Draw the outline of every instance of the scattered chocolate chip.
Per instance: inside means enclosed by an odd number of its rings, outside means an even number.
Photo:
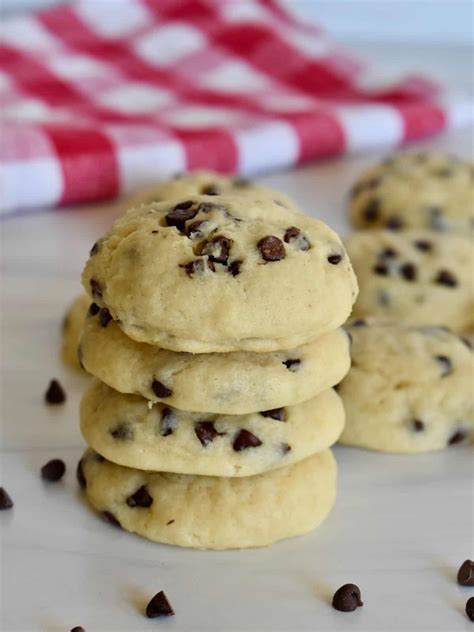
[[[362,211],[362,215],[367,223],[374,223],[379,219],[380,215],[380,201],[377,197],[369,201]]]
[[[335,265],[339,264],[342,260],[342,255],[338,254],[332,254],[327,257],[328,262],[334,265]]]
[[[133,429],[131,425],[127,423],[123,422],[118,424],[114,429],[110,431],[112,437],[117,440],[123,440],[125,441],[133,439],[134,435]]]
[[[378,275],[387,276],[389,272],[387,265],[383,263],[377,263],[373,268],[373,272]]]
[[[194,429],[195,433],[201,444],[205,447],[214,441],[217,436],[222,436],[226,434],[219,432],[215,429],[214,423],[209,421],[205,421],[203,422],[197,422]]]
[[[286,255],[284,245],[282,241],[277,237],[272,235],[268,235],[260,240],[257,245],[262,257],[265,261],[272,262],[278,261],[284,259]]]
[[[448,445],[454,445],[460,443],[464,441],[466,437],[466,433],[460,430],[456,432],[449,438]]]
[[[367,325],[367,321],[363,319],[356,319],[350,323],[351,326],[356,327],[366,327]]]
[[[159,381],[155,379],[154,379],[152,383],[152,389],[155,395],[159,398],[166,398],[172,395],[172,389],[169,388]]]
[[[196,259],[185,264],[181,264],[180,267],[184,268],[188,276],[192,278],[197,275],[202,275],[208,269],[212,271],[215,270],[213,262],[209,260],[203,259]]]
[[[415,265],[409,262],[404,264],[400,267],[400,273],[403,278],[408,281],[415,281],[417,276],[417,270]]]
[[[222,235],[217,235],[204,244],[201,250],[201,254],[208,256],[210,261],[227,265],[230,250],[233,240],[230,239]]]
[[[163,408],[161,415],[159,431],[160,436],[169,436],[173,431],[177,424],[176,416],[174,412],[169,408]]]
[[[176,520],[173,519],[169,520],[166,524],[166,526],[168,526],[174,523],[175,521]]]
[[[191,199],[178,204],[167,213],[165,219],[168,226],[175,226],[182,232],[185,226],[185,222],[195,217],[198,212],[198,207],[193,208],[194,203]]]
[[[101,283],[94,278],[90,278],[90,285],[93,297],[99,299],[103,298],[103,289]]]
[[[107,308],[103,308],[100,310],[99,321],[100,323],[103,328],[107,327],[107,326],[111,319],[112,321],[112,317],[109,310]]]
[[[79,485],[81,489],[85,489],[87,485],[87,482],[84,474],[83,467],[83,459],[80,459],[77,465],[76,472],[76,478]]]
[[[221,193],[221,191],[217,184],[210,184],[206,186],[204,186],[201,190],[201,194],[213,196],[222,194]]]
[[[281,407],[281,408],[270,409],[270,410],[260,412],[260,415],[267,418],[271,418],[278,421],[286,421],[286,413],[285,408]]]
[[[439,355],[435,356],[435,358],[436,362],[437,361],[440,366],[442,371],[441,376],[444,377],[448,375],[452,372],[452,363],[449,357],[448,357],[444,355]]]
[[[363,605],[361,598],[360,590],[355,584],[345,584],[338,589],[334,594],[332,604],[335,609],[344,612],[350,612]]]
[[[379,257],[382,258],[394,258],[398,256],[398,254],[396,250],[391,247],[385,247],[381,252],[380,250]]]
[[[456,277],[452,273],[447,270],[441,270],[434,279],[435,283],[436,283],[450,287],[456,287],[458,284]]]
[[[433,245],[430,241],[420,239],[422,240],[415,240],[413,243],[414,247],[423,252],[428,252],[432,250],[433,249]]]
[[[457,578],[458,584],[465,586],[474,586],[474,562],[468,559],[463,562],[458,571]]]
[[[283,455],[285,455],[289,452],[290,452],[292,448],[291,447],[289,444],[285,443],[281,443],[281,450]]]
[[[284,242],[295,245],[299,250],[306,251],[310,249],[310,243],[308,239],[300,229],[294,226],[290,226],[292,227],[287,228],[284,235]]]
[[[103,511],[102,515],[103,515],[104,519],[112,525],[117,527],[122,528],[120,523],[118,519],[116,518],[114,514],[108,511]]]
[[[239,275],[241,271],[240,269],[243,262],[239,260],[235,260],[229,265],[228,270],[231,275],[235,277],[235,276]]]
[[[165,616],[172,616],[175,614],[173,609],[168,600],[164,592],[160,591],[151,599],[146,608],[146,616],[149,618],[155,618]]]
[[[97,315],[99,313],[100,309],[100,307],[95,303],[91,303],[88,310],[87,315],[88,317],[92,317]]]
[[[221,213],[230,218],[234,217],[229,213],[227,208],[224,204],[212,202],[200,202],[197,208],[197,212],[209,213],[213,211],[217,211]]]
[[[127,498],[126,502],[128,506],[134,508],[134,507],[147,508],[151,506],[153,502],[153,499],[149,493],[147,489],[146,485],[143,485],[133,494]]]
[[[282,362],[286,367],[286,368],[292,372],[296,372],[298,369],[301,363],[301,359],[294,358],[290,358]]]
[[[90,256],[93,256],[99,252],[99,243],[97,242],[95,242],[91,249],[89,253]]]
[[[0,510],[6,510],[11,508],[15,505],[14,504],[11,498],[7,492],[3,487],[0,487]]]
[[[74,626],[76,627],[72,628],[70,632],[86,632],[84,628],[80,626]]]
[[[60,459],[52,459],[41,468],[41,475],[44,480],[51,482],[55,482],[60,480],[63,476],[65,472],[66,468],[65,463]]]
[[[45,400],[48,404],[52,404],[54,405],[64,403],[66,399],[66,396],[64,390],[58,380],[54,379],[50,381],[50,382],[47,390],[45,394]]]
[[[465,609],[467,617],[472,621],[474,621],[474,597],[472,597],[467,600]]]
[[[197,239],[203,237],[207,231],[206,228],[212,225],[209,221],[205,220],[197,220],[186,226],[186,235],[191,239]]]
[[[262,441],[258,437],[252,433],[244,429],[241,429],[235,438],[233,443],[233,447],[234,451],[241,451],[248,448],[253,448],[262,445]]]
[[[404,223],[400,218],[396,216],[393,216],[388,218],[385,224],[385,225],[388,230],[398,231],[396,230],[400,230],[404,227]]]
[[[153,234],[157,234],[160,232],[157,230],[152,230],[151,233]]]
[[[418,419],[414,419],[412,422],[412,424],[414,431],[419,432],[424,430],[425,429],[425,425],[424,422]]]

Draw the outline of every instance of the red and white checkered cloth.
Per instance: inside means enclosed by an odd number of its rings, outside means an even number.
[[[316,26],[303,23],[275,0],[80,0],[74,4],[3,20],[0,47],[1,162],[0,191],[1,212],[8,213],[17,209],[62,205],[110,198],[173,173],[198,168],[245,174],[293,165],[303,161],[381,145],[393,146],[465,122],[472,114],[471,104],[439,92],[428,80],[412,77],[383,88],[373,86],[373,72],[340,48]]]

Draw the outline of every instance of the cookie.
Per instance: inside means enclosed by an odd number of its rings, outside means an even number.
[[[295,404],[308,399],[339,382],[348,371],[350,364],[349,339],[342,328],[323,335],[312,342],[289,351],[265,353],[241,352],[202,354],[179,353],[135,341],[125,335],[115,321],[109,320],[101,311],[86,319],[81,344],[81,357],[85,369],[116,390],[124,393],[137,394],[151,401],[162,401],[171,406],[184,410],[214,413],[240,414]]]
[[[442,328],[430,327],[413,327],[360,320],[347,327],[353,339],[352,352],[352,366],[347,376],[337,388],[346,409],[346,425],[340,440],[341,443],[389,452],[416,453],[442,449],[457,444],[470,442],[474,437],[474,407],[473,398],[474,354],[467,341]]]
[[[327,448],[337,441],[344,424],[344,411],[339,397],[333,389],[329,389],[304,403],[245,415],[221,415],[185,412],[160,403],[153,405],[138,396],[122,394],[97,381],[84,395],[81,404],[81,431],[89,445],[109,460],[124,466],[147,470],[214,476],[249,476],[291,464]]]
[[[303,534],[319,526],[331,509],[335,500],[337,471],[336,462],[330,450],[319,453],[296,464],[253,477],[235,478],[196,476],[147,472],[114,464],[88,449],[78,467],[79,477],[89,501],[109,522],[154,541],[186,547],[205,549],[223,549],[267,546],[281,539]]]
[[[88,309],[91,301],[87,295],[84,293],[74,299],[67,311],[62,323],[62,332],[61,355],[63,362],[79,369],[81,368],[78,356],[78,346]]]
[[[357,317],[374,316],[402,321],[415,325],[446,325],[458,331],[469,328],[474,321],[474,287],[473,283],[474,263],[474,249],[470,241],[455,235],[438,235],[429,231],[406,231],[399,233],[388,231],[364,231],[355,233],[346,240],[346,246],[360,284],[360,292],[352,314]]]
[[[359,228],[379,228],[384,227],[395,230],[424,228],[442,232],[449,231],[465,236],[474,234],[474,163],[437,152],[432,153],[404,153],[391,157],[372,167],[363,173],[351,191],[350,215],[353,225]]]
[[[200,170],[178,175],[173,178],[157,183],[137,192],[126,201],[127,208],[133,208],[145,204],[177,198],[192,197],[198,195],[204,195],[219,196],[223,194],[232,194],[242,196],[248,196],[259,199],[269,199],[284,207],[301,212],[294,202],[287,196],[280,192],[264,186],[258,185],[246,179],[228,176],[209,171]]]
[[[83,284],[93,301],[106,308],[129,337],[176,351],[199,353],[237,351],[241,350],[261,352],[294,348],[336,328],[347,319],[357,292],[357,283],[349,260],[337,234],[321,222],[284,208],[272,201],[221,195],[163,202],[132,210],[117,220],[107,235],[94,245],[83,274]]]

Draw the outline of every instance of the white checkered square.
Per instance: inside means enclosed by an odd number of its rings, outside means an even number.
[[[156,112],[172,101],[174,97],[172,93],[166,90],[155,87],[145,83],[136,82],[134,83],[126,83],[110,90],[105,91],[98,97],[98,101],[103,105],[126,114],[147,114]]]
[[[205,87],[223,92],[236,93],[257,92],[266,90],[274,84],[269,78],[255,70],[251,66],[237,60],[231,60],[223,63],[214,69],[202,75],[200,84]]]
[[[165,67],[171,65],[188,56],[204,48],[206,44],[206,39],[201,32],[183,23],[173,22],[165,26],[154,29],[142,37],[137,38],[135,45],[137,52],[148,62],[154,65]]]
[[[151,17],[144,5],[134,0],[81,0],[73,7],[81,19],[88,25],[91,30],[104,37],[116,38],[129,36],[141,29],[149,26]]]

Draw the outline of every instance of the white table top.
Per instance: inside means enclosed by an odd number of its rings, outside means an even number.
[[[62,365],[59,359],[59,325],[67,302],[80,291],[79,275],[89,248],[118,212],[111,206],[99,209],[52,212],[7,219],[1,225],[3,272],[1,290],[1,444],[0,482],[14,498],[15,509],[0,513],[0,629],[5,632],[64,632],[79,624],[89,632],[134,632],[159,629],[186,632],[337,631],[370,632],[426,630],[469,630],[473,627],[464,615],[464,604],[474,591],[456,585],[455,576],[460,562],[474,556],[473,449],[462,447],[423,456],[395,456],[339,447],[335,450],[340,469],[339,496],[333,513],[317,532],[264,549],[235,552],[200,552],[159,545],[110,527],[93,514],[77,491],[74,469],[85,445],[78,428],[78,401],[87,379]],[[361,168],[375,156],[324,162],[260,179],[294,196],[306,211],[326,221],[338,231],[347,232],[344,209],[346,191]],[[448,52],[442,57],[424,49],[424,56],[404,46],[391,53],[392,60],[399,57],[436,71],[441,78],[456,77],[458,85],[469,85],[469,53]],[[359,584],[365,606],[353,613],[338,613],[329,605],[334,590],[347,581]],[[149,597],[163,588],[177,613],[171,620],[147,620],[142,613]],[[468,154],[473,148],[473,133],[463,130],[423,144],[428,147],[441,147],[460,154]],[[58,484],[43,484],[38,469],[51,458],[63,458],[68,466],[65,478]],[[42,402],[45,389],[51,377],[58,377],[66,388],[68,399],[66,405],[50,409]]]

